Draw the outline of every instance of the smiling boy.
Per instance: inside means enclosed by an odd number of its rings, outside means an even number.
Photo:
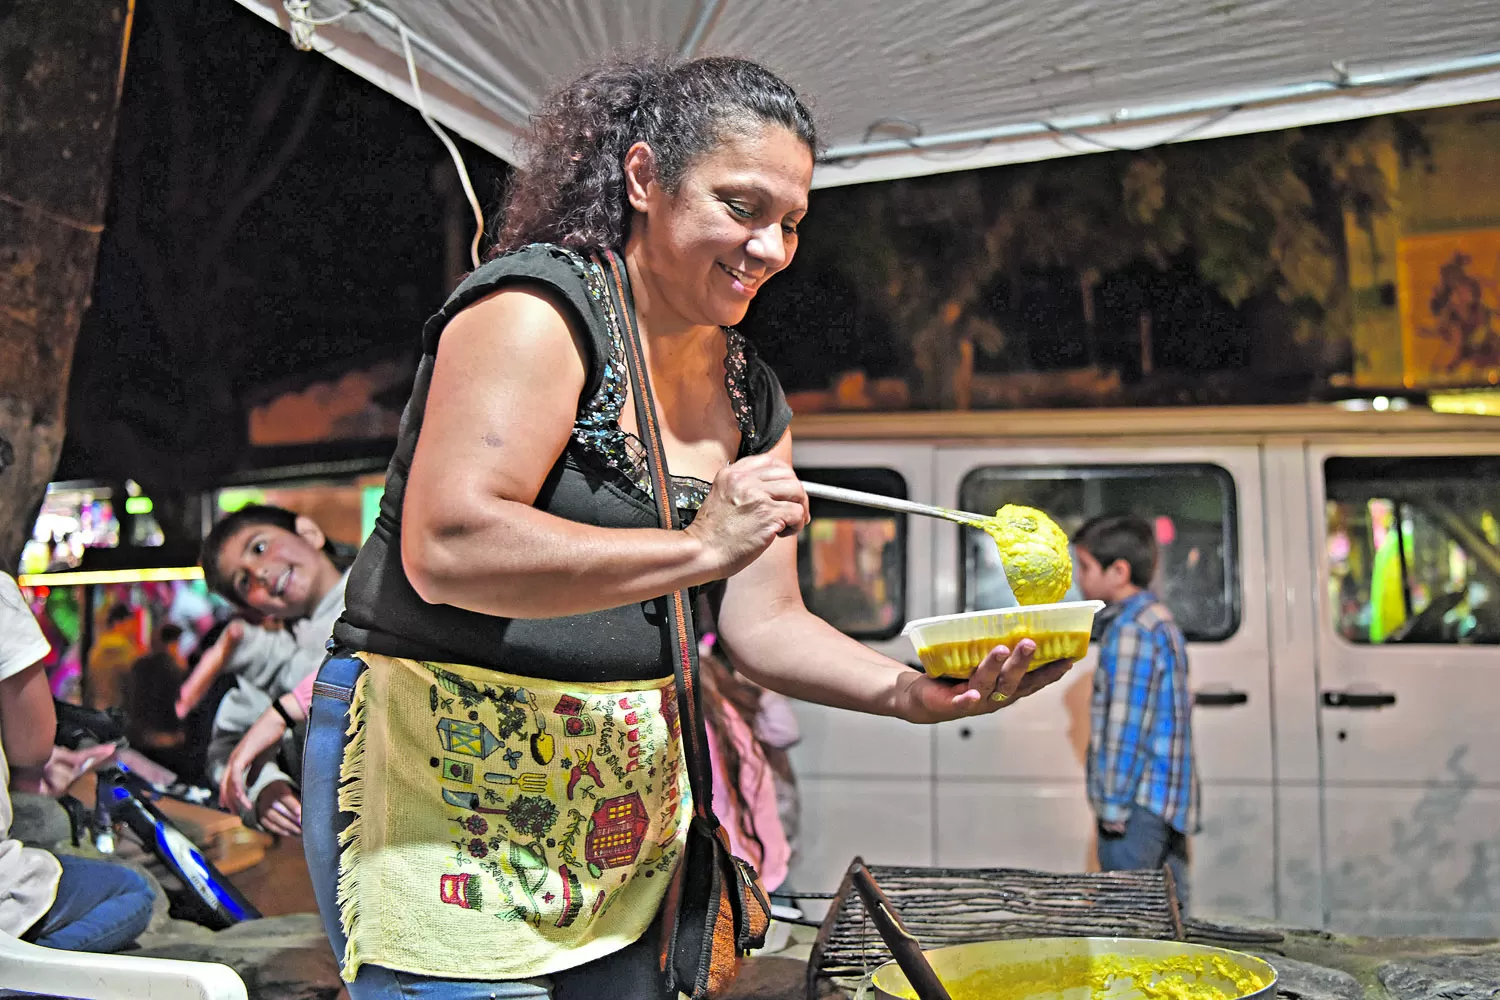
[[[204,543],[202,560],[206,581],[212,590],[244,609],[273,620],[280,627],[264,627],[235,621],[205,654],[181,690],[178,715],[186,715],[221,671],[237,675],[237,684],[219,704],[208,754],[209,777],[218,784],[234,747],[273,701],[290,692],[322,664],[334,622],[343,611],[346,575],[343,556],[313,520],[281,508],[251,504],[217,522]],[[301,810],[296,780],[272,762],[263,767],[247,791],[252,808],[241,815],[268,831],[289,836],[300,835]],[[282,744],[295,772],[299,749],[289,736]]]

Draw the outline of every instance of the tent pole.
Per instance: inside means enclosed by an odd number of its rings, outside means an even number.
[[[1315,81],[1249,92],[1227,98],[1120,110],[1048,121],[1023,122],[966,131],[853,144],[829,148],[821,159],[828,162],[886,154],[975,144],[1053,132],[1068,132],[1146,122],[1194,114],[1229,111],[1252,105],[1273,103],[1323,93],[1417,82],[1433,77],[1458,74],[1500,67],[1500,53],[1490,53],[1401,70],[1364,74],[1346,74],[1341,69],[1339,79]]]
[[[679,56],[684,59],[693,58],[707,33],[723,7],[723,0],[703,0],[699,15],[689,34],[678,50]]]

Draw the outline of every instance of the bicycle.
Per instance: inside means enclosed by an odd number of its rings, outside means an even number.
[[[177,782],[174,775],[128,748],[123,715],[117,710],[95,711],[60,701],[56,703],[58,720],[57,745],[76,750],[95,745],[113,744],[117,753],[96,769],[97,786],[92,810],[70,795],[61,799],[73,822],[73,838],[76,846],[86,829],[97,851],[108,856],[116,853],[118,830],[127,829],[145,850],[153,854],[184,888],[172,898],[174,914],[217,930],[263,916],[154,803],[164,797],[198,805],[212,805],[216,795],[210,790]],[[156,771],[156,781],[146,775]]]

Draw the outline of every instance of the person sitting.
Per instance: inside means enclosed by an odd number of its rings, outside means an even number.
[[[700,640],[700,670],[703,713],[709,740],[715,810],[729,838],[732,852],[755,866],[768,893],[774,893],[786,880],[793,851],[780,812],[777,776],[756,730],[761,696],[772,694],[735,674],[716,653],[716,635],[707,632]]]
[[[252,504],[218,521],[205,541],[201,561],[209,588],[240,608],[259,617],[265,624],[232,621],[212,648],[206,651],[181,690],[176,711],[184,717],[222,671],[236,676],[237,683],[220,702],[209,747],[206,773],[212,783],[221,783],[234,747],[273,703],[315,673],[324,658],[333,623],[343,611],[349,554],[330,540],[313,520],[282,508]],[[246,823],[276,834],[298,837],[301,831],[301,807],[298,794],[299,748],[289,736],[279,742],[288,769],[267,761],[248,790],[248,806],[239,811]]]
[[[127,683],[131,666],[143,652],[137,640],[138,626],[135,610],[126,603],[112,605],[106,615],[106,627],[89,653],[87,681],[88,707],[101,710],[114,707],[123,708],[125,704]]]
[[[127,735],[131,747],[181,775],[187,762],[182,759],[186,740],[186,728],[174,712],[174,697],[186,674],[185,660],[179,651],[184,629],[171,623],[159,626],[153,634],[150,652],[135,661],[130,670],[126,701]]]
[[[114,952],[131,944],[149,925],[154,897],[150,885],[142,875],[122,865],[86,858],[55,855],[8,838],[13,816],[9,789],[46,793],[55,752],[56,712],[42,661],[51,649],[12,577],[0,572],[0,932],[46,947],[71,951]]]

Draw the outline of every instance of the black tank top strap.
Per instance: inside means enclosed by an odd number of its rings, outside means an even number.
[[[603,304],[598,296],[603,294],[602,276],[593,273],[598,269],[581,255],[551,244],[534,244],[488,261],[472,272],[455,288],[441,309],[424,324],[422,339],[424,355],[435,356],[443,329],[463,310],[507,286],[540,285],[569,306],[577,330],[588,335],[582,338],[589,355],[586,359],[587,377],[582,398],[591,398],[600,389],[606,360],[611,352],[609,327]]]

